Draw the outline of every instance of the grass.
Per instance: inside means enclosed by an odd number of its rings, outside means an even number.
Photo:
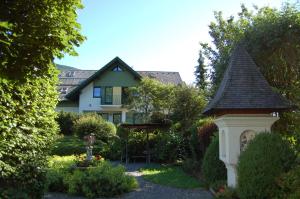
[[[181,167],[177,166],[173,166],[155,165],[153,164],[148,166],[141,169],[144,179],[157,184],[164,185],[172,187],[187,189],[191,189],[196,188],[203,187],[203,183],[191,176],[190,176],[183,171]]]
[[[64,156],[68,155],[72,155],[77,154],[77,155],[81,154],[86,153],[86,150],[85,145],[83,140],[75,136],[63,136],[59,138],[58,138],[51,151],[51,154],[54,155]],[[101,149],[101,148],[98,143],[95,143],[93,151],[95,153],[100,153]]]
[[[75,163],[76,157],[74,155],[66,156],[61,156],[53,155],[55,156],[50,156],[48,159],[48,164],[49,168],[57,168],[55,169],[64,168],[68,168],[73,164]]]

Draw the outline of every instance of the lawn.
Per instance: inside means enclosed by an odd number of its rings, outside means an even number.
[[[58,138],[53,147],[50,154],[55,155],[63,156],[68,155],[72,155],[77,154],[77,155],[81,154],[86,153],[86,147],[83,140],[75,136],[63,136],[59,138]],[[94,154],[100,154],[102,147],[101,149],[101,144],[100,142],[96,142],[93,149]]]
[[[141,169],[142,174],[144,179],[157,184],[164,185],[172,187],[187,189],[190,189],[203,187],[203,182],[201,182],[195,178],[191,176],[190,176],[183,171],[181,167],[177,166],[168,166],[152,164],[148,166]]]

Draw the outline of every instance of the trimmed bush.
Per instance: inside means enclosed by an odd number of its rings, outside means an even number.
[[[212,140],[205,153],[202,165],[202,170],[205,181],[210,185],[217,181],[226,180],[227,175],[227,171],[225,166],[223,162],[219,159],[219,140],[218,136],[213,136]]]
[[[74,125],[75,121],[79,118],[78,114],[70,112],[65,112],[61,111],[56,119],[57,122],[60,128],[60,134],[67,135],[74,135]]]
[[[277,180],[277,184],[278,184],[282,192],[282,195],[279,197],[277,198],[294,199],[299,199],[300,197],[300,165],[297,166],[289,171],[290,172],[285,173]]]
[[[262,133],[254,138],[249,144],[244,152],[241,153],[238,165],[238,194],[241,199],[251,199],[255,198],[264,199],[268,199],[274,197],[278,195],[279,189],[276,183],[276,178],[280,176],[284,172],[288,171],[291,167],[295,160],[295,154],[290,147],[288,143],[281,138],[278,134]]]
[[[137,187],[137,182],[134,177],[125,175],[125,168],[122,166],[112,167],[110,163],[104,161],[99,167],[87,169],[86,171],[76,170],[69,176],[65,179],[65,183],[68,184],[69,189],[68,190],[69,193],[74,194],[83,195],[89,198],[102,197],[111,197],[119,195],[128,192]]]
[[[116,128],[114,124],[106,121],[102,117],[95,113],[87,113],[89,114],[85,114],[81,115],[79,119],[75,121],[74,129],[76,134],[81,138],[92,133],[94,133],[96,137],[96,139],[106,142],[108,141],[108,139],[116,135]]]
[[[125,168],[122,166],[118,166],[114,167],[108,162],[104,161],[100,161],[95,167],[91,167],[81,170],[75,168],[71,169],[73,164],[75,164],[76,160],[75,156],[67,156],[61,157],[57,156],[53,156],[49,161],[49,168],[47,172],[47,187],[49,191],[63,192],[67,192],[71,194],[80,195],[85,196],[89,198],[104,197],[111,197],[119,195],[128,192],[137,187],[137,182],[135,178],[131,176],[125,175]]]

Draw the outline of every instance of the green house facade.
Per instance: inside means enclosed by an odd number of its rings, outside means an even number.
[[[100,69],[98,70],[80,70],[74,69],[62,70],[59,76],[60,82],[58,87],[60,94],[60,100],[56,108],[57,111],[74,112],[80,113],[91,112],[95,112],[99,114],[107,120],[116,123],[138,123],[138,116],[124,106],[124,103],[126,99],[126,91],[128,88],[137,86],[143,77],[147,77],[154,78],[164,83],[181,84],[182,82],[181,78],[178,72],[150,71],[135,71],[128,65],[118,57],[116,57],[111,61]]]

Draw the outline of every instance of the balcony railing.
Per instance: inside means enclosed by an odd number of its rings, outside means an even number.
[[[122,105],[122,96],[120,95],[105,95],[104,97],[103,95],[100,101],[100,104],[103,105]]]

